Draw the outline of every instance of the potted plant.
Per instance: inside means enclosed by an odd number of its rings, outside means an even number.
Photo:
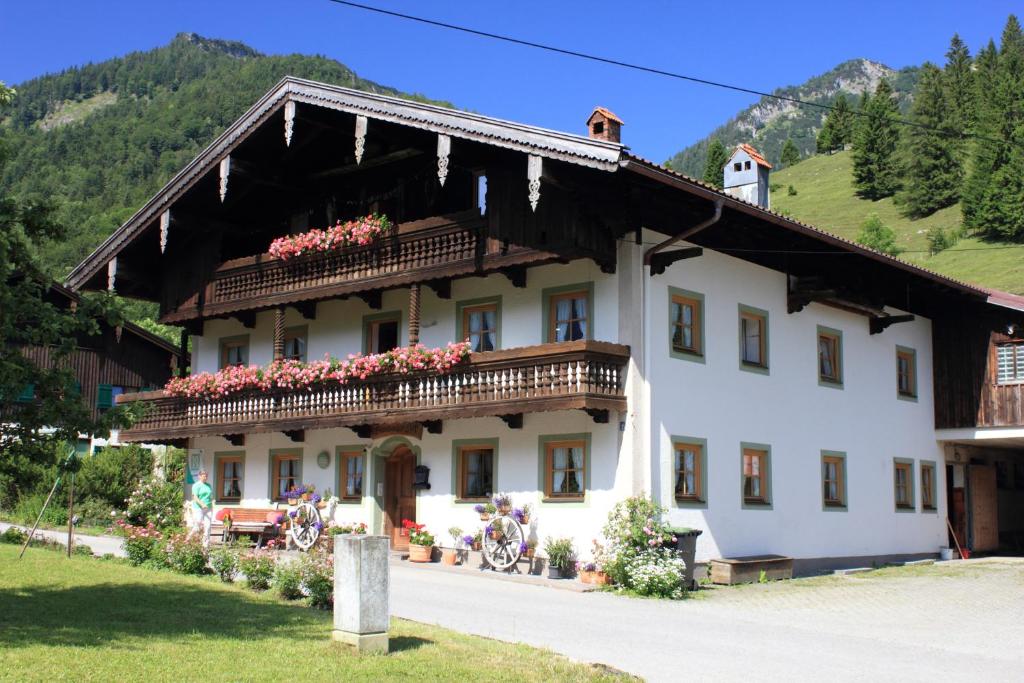
[[[548,558],[548,578],[556,579],[570,576],[575,565],[575,552],[571,538],[557,538],[548,537],[545,542],[545,552]]]
[[[510,496],[502,493],[498,493],[493,497],[492,502],[498,514],[503,515],[509,515],[512,509],[512,500]]]
[[[533,560],[535,556],[536,550],[536,541],[531,539],[526,541],[523,545],[526,545],[525,550],[521,549],[522,554],[529,560]]]
[[[485,534],[492,539],[496,541],[500,541],[506,536],[506,530],[504,522],[500,518],[496,518],[489,523],[485,528]]]
[[[448,549],[444,549],[442,553],[442,563],[448,566],[455,566],[458,562],[458,547],[462,537],[462,528],[452,526],[448,531],[453,541],[453,547]]]
[[[582,582],[586,584],[600,585],[604,585],[608,584],[610,580],[608,574],[604,571],[605,557],[604,546],[594,539],[592,543],[592,559],[587,562],[580,562],[576,564],[576,569]]]
[[[414,562],[425,563],[431,561],[434,542],[434,536],[425,530],[425,525],[406,519],[402,521],[402,526],[407,530],[409,537],[409,561]]]
[[[294,506],[298,505],[299,500],[305,492],[305,486],[296,486],[286,492],[285,495],[289,506]]]
[[[481,521],[489,521],[491,517],[498,509],[491,503],[489,502],[485,504],[478,504],[474,506],[474,510],[479,514]]]
[[[313,502],[318,509],[324,509],[327,507],[327,503],[320,494],[313,493],[311,497],[311,502]]]
[[[475,551],[480,551],[482,547],[483,537],[483,532],[479,529],[472,538],[472,543],[471,548]]]
[[[310,501],[314,493],[314,485],[305,485],[302,487],[301,497],[303,501]]]
[[[532,510],[531,506],[525,503],[522,507],[513,509],[511,513],[512,517],[523,526],[528,526],[530,522]]]

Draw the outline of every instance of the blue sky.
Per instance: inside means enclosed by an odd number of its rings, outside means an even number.
[[[78,1],[4,0],[0,9],[0,79],[10,84],[68,67],[166,44],[177,32],[191,31],[210,37],[240,40],[265,53],[318,53],[345,63],[363,77],[407,91],[420,92],[481,113],[571,132],[584,132],[584,122],[595,104],[613,109],[626,123],[622,139],[638,154],[660,161],[704,135],[757,98],[514,46],[342,7],[324,0]],[[587,1],[362,0],[366,3],[484,30],[762,90],[801,82],[849,58],[866,57],[896,68],[929,60],[941,62],[952,33],[959,32],[975,53],[989,38],[998,38],[1009,13],[1021,10],[1020,0],[948,1],[773,2]]]

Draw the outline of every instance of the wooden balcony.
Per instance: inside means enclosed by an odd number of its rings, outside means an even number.
[[[478,353],[448,374],[388,375],[344,384],[330,383],[302,390],[253,391],[218,400],[189,399],[169,396],[161,391],[122,395],[118,402],[142,401],[149,409],[133,427],[120,433],[122,441],[177,441],[185,437],[205,435],[240,435],[270,431],[293,432],[301,430],[347,427],[362,431],[376,425],[421,423],[436,431],[441,420],[501,415],[512,426],[521,425],[522,413],[577,409],[586,411],[597,421],[608,421],[609,411],[626,410],[624,380],[630,347],[606,342],[580,341]]]
[[[285,261],[265,254],[226,261],[217,268],[203,290],[177,308],[162,315],[160,322],[175,324],[206,317],[216,317],[290,304],[363,294],[418,283],[443,283],[453,277],[504,271],[518,278],[525,266],[553,262],[565,258],[550,252],[504,244],[486,236],[486,222],[475,210],[453,216],[431,218],[397,225],[393,235],[377,243],[336,252],[312,254]]]

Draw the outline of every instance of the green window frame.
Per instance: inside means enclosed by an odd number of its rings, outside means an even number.
[[[367,489],[367,484],[369,480],[367,468],[366,447],[362,444],[335,446],[335,463],[336,473],[335,490],[340,504],[355,505],[360,505],[368,494]],[[350,477],[349,462],[358,463],[354,465],[357,471],[352,473],[354,479],[359,478],[360,491],[357,495],[348,493],[348,486]]]
[[[896,361],[897,399],[916,403],[918,399],[918,367],[916,350],[909,347],[897,345],[895,355]],[[907,382],[904,381],[904,367],[906,367]]]
[[[16,399],[17,402],[32,402],[35,398],[35,383],[28,383]]]
[[[458,439],[452,441],[452,469],[451,476],[453,500],[455,504],[474,504],[489,500],[490,495],[475,497],[464,497],[464,488],[465,472],[464,455],[467,451],[475,448],[491,450],[491,495],[498,490],[499,439],[490,437],[486,438],[476,438]]]
[[[773,492],[771,480],[771,446],[767,444],[748,442],[740,442],[740,497],[742,509],[751,510],[773,510]],[[752,470],[749,474],[756,475],[759,480],[756,491],[758,495],[752,495],[755,490],[747,487],[748,470]],[[758,466],[747,468],[747,457],[756,453],[759,455]]]
[[[914,460],[905,458],[893,458],[893,483],[894,507],[896,512],[905,513],[911,513],[916,512],[914,469]],[[901,504],[900,499],[901,490],[905,494],[905,499]]]
[[[502,296],[494,296],[460,301],[456,303],[455,328],[455,340],[460,342],[470,338],[471,332],[467,328],[467,316],[476,309],[482,309],[486,307],[493,307],[495,316],[494,338],[493,342],[494,350],[501,349],[502,307]]]
[[[749,372],[766,375],[770,374],[770,328],[769,311],[743,304],[738,304],[738,360],[740,369]],[[750,343],[757,343],[759,362],[748,359],[752,354],[750,347]],[[760,320],[760,332],[756,335],[752,334],[749,321]]]
[[[831,388],[842,389],[844,385],[844,373],[843,334],[841,330],[818,325],[816,333],[817,369],[819,386]]]
[[[707,509],[708,503],[707,439],[702,438],[670,435],[670,444],[672,451],[670,489],[671,499],[675,501],[675,506],[681,508],[692,508]],[[693,467],[686,467],[682,472],[680,465],[683,464],[681,455],[688,449],[693,451]],[[691,484],[695,490],[692,494],[687,494],[685,490]]]
[[[669,286],[668,291],[668,341],[670,358],[705,363],[705,297],[701,293]],[[691,341],[689,346],[682,342],[686,327],[690,327]],[[685,321],[685,306],[692,307],[690,322]]]
[[[822,450],[820,454],[821,460],[821,476],[822,510],[827,511],[840,511],[844,512],[848,510],[847,459],[846,453],[841,451]]]
[[[584,506],[589,505],[591,490],[591,433],[560,434],[542,435],[538,437],[538,491],[542,493],[541,504],[550,505],[566,506],[579,505]],[[581,495],[567,495],[549,496],[549,479],[548,456],[550,448],[556,444],[582,442],[584,451],[582,491]]]
[[[239,503],[244,497],[245,451],[214,452],[214,480],[213,485],[215,502],[220,503]],[[224,483],[224,466],[228,463],[237,463],[242,467],[234,469],[233,474],[237,475],[238,496],[227,496],[223,495]]]
[[[566,295],[577,292],[584,293],[587,299],[586,308],[586,323],[582,338],[588,340],[594,339],[594,313],[595,309],[594,300],[594,285],[592,281],[542,289],[542,334],[541,338],[543,343],[556,343],[556,322],[554,317],[557,309],[552,304],[553,299],[562,298]]]

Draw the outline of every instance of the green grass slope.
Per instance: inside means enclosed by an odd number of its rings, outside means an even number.
[[[953,230],[961,225],[960,205],[951,206],[923,219],[913,220],[904,217],[892,198],[875,201],[862,199],[856,196],[852,183],[852,156],[850,152],[843,152],[828,156],[813,156],[791,167],[772,173],[772,208],[800,220],[848,239],[856,239],[862,224],[868,215],[875,212],[884,223],[895,231],[901,258],[959,280],[1024,295],[1024,245],[990,242],[974,237],[963,238],[953,247],[934,255],[929,255],[927,233],[932,229]],[[796,189],[797,195],[788,194],[789,185]]]

